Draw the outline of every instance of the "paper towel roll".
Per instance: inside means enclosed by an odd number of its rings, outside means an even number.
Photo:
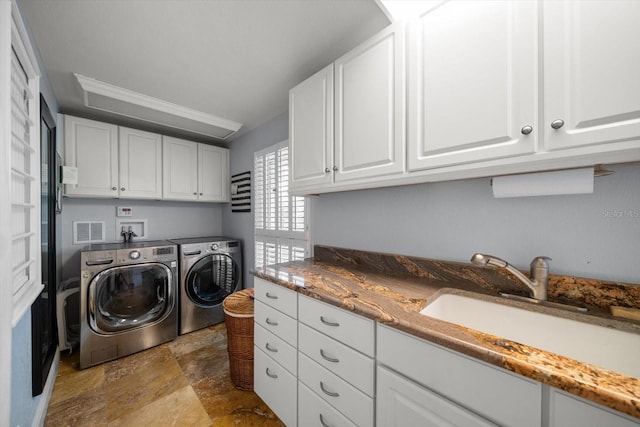
[[[533,196],[553,195],[582,194],[593,193],[594,181],[594,167],[588,167],[586,168],[537,173],[495,177],[491,180],[494,198],[526,197]]]

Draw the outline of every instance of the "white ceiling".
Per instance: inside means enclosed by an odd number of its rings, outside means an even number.
[[[84,107],[79,86],[72,74],[76,73],[186,107],[242,123],[243,127],[232,139],[286,111],[288,107],[288,90],[389,24],[388,20],[373,0],[20,0],[21,8],[33,33],[61,112],[170,133],[168,129],[156,128],[152,125],[132,123],[117,116]],[[175,136],[190,136],[174,131]]]

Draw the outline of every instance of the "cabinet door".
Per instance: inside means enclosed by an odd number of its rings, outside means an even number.
[[[198,199],[198,144],[194,142],[163,136],[163,199],[176,200],[192,200],[194,201]]]
[[[333,134],[333,80],[334,68],[331,64],[289,91],[289,144],[291,157],[290,162],[290,184],[292,189],[311,186],[326,185],[332,182],[333,170],[333,149],[334,145]]]
[[[554,2],[548,1],[543,3],[544,31],[544,125],[548,149],[552,150],[605,143],[621,142],[640,138],[640,80],[638,74],[640,67],[640,54],[636,43],[640,38],[640,26],[637,21],[640,16],[640,1],[614,0],[590,1],[565,0]],[[552,122],[562,120],[563,125],[557,129],[551,128]]]
[[[417,170],[507,157],[535,152],[539,132],[536,128],[537,95],[537,7],[535,1],[477,1],[431,1],[431,6],[417,19],[411,23],[409,34],[408,147],[408,170]],[[531,126],[531,132],[525,136],[527,126]]]
[[[285,424],[287,426],[297,426],[297,383],[296,378],[258,348],[254,348],[254,391]]]
[[[65,194],[72,196],[107,197],[118,197],[118,126],[70,116],[64,116],[65,140],[65,165],[78,168],[78,179],[77,184],[65,184]]]
[[[228,173],[229,155],[227,149],[203,144],[198,144],[198,198],[200,201],[215,202],[223,202],[228,201],[229,174]]]
[[[152,199],[160,199],[162,195],[162,144],[161,135],[157,134],[123,127],[119,127],[119,194],[121,198]]]
[[[379,367],[377,374],[377,396],[376,415],[377,425],[393,427],[416,426],[426,427],[463,426],[480,426],[487,427],[496,425],[462,408],[434,393],[411,382],[387,369]]]
[[[636,427],[640,425],[640,420],[631,417],[621,413],[617,413],[606,408],[587,401],[578,397],[553,388],[549,388],[549,421],[548,425],[551,427],[570,427],[574,426],[587,427]]]
[[[403,22],[390,26],[344,56],[335,62],[335,162],[337,169],[333,180],[337,182],[395,174],[404,172],[405,61],[405,35]]]

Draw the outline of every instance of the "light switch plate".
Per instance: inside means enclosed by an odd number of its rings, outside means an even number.
[[[122,207],[118,206],[116,216],[119,217],[131,217],[133,213],[132,208],[130,207]]]

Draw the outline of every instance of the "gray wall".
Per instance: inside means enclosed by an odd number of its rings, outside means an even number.
[[[82,244],[78,245],[73,244],[73,221],[91,220],[100,221],[105,221],[105,233],[106,241],[111,242],[117,241],[115,234],[116,206],[125,206],[134,208],[132,219],[147,219],[148,223],[149,236],[147,240],[174,238],[216,236],[222,234],[221,210],[221,204],[185,202],[144,201],[138,200],[90,199],[63,198],[62,225],[62,275],[64,279],[79,276],[80,266],[80,250],[86,246]]]
[[[247,171],[253,171],[253,156],[254,152],[282,141],[288,138],[288,112],[274,118],[230,143],[230,170],[232,175]],[[253,287],[253,276],[248,273],[253,268],[254,252],[254,219],[253,210],[249,213],[231,212],[230,205],[225,205],[222,210],[222,225],[225,235],[241,239],[243,243],[244,271],[244,287]]]
[[[374,251],[394,253],[447,260],[468,262],[473,252],[484,252],[504,258],[519,268],[527,270],[530,262],[537,255],[552,256],[551,269],[553,273],[635,283],[640,285],[640,263],[637,258],[640,245],[640,163],[606,166],[617,173],[610,176],[595,178],[595,194],[504,199],[493,199],[489,178],[320,195],[316,200],[312,218],[314,243]]]

